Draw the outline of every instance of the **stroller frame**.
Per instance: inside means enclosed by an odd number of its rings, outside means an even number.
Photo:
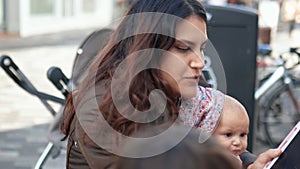
[[[20,69],[9,55],[2,55],[0,58],[0,65],[6,73],[16,84],[27,92],[39,98],[39,99],[49,112],[54,116],[54,120],[50,126],[49,141],[43,151],[39,158],[35,164],[34,169],[42,169],[51,154],[54,159],[59,155],[62,149],[66,149],[66,141],[61,142],[62,135],[59,130],[60,123],[63,119],[63,113],[62,113],[65,101],[65,99],[68,95],[72,88],[76,88],[76,87],[86,75],[86,69],[91,63],[95,57],[104,47],[108,41],[113,30],[109,28],[105,28],[94,31],[86,37],[79,47],[77,51],[73,66],[72,74],[70,79],[66,77],[60,68],[54,66],[48,69],[47,74],[48,79],[52,82],[55,87],[63,94],[65,98],[61,98],[42,92],[38,91],[36,88]],[[57,113],[52,106],[48,103],[49,101],[60,104],[61,108]]]

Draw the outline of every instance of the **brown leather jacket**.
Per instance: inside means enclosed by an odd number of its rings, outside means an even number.
[[[70,135],[68,139],[67,154],[67,159],[66,168],[69,169],[111,169],[115,165],[115,161],[117,157],[106,151],[101,148],[91,140],[85,132],[79,122],[76,116],[75,116],[71,124]]]

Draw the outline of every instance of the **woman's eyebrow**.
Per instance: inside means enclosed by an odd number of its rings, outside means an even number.
[[[182,43],[186,44],[190,46],[195,46],[195,43],[192,41],[184,39],[177,39],[176,42]]]
[[[176,42],[179,43],[183,43],[188,45],[189,46],[196,46],[196,43],[192,41],[184,39],[177,39]],[[206,43],[207,45],[208,39],[207,39],[205,40],[201,43],[201,46],[205,45]]]

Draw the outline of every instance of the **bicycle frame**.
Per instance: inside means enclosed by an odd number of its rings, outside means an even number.
[[[256,101],[260,99],[268,90],[269,92],[271,88],[278,80],[283,79],[283,83],[286,85],[288,85],[288,93],[292,101],[292,102],[296,109],[299,115],[300,113],[300,107],[298,102],[297,101],[296,97],[293,92],[293,88],[294,88],[291,77],[287,74],[286,69],[284,66],[279,66],[265,82],[255,91],[255,93],[254,97]]]
[[[255,100],[257,100],[261,98],[261,96],[263,96],[270,88],[272,86],[280,79],[284,77],[285,71],[285,70],[284,66],[279,66],[281,67],[278,67],[266,81],[255,91],[255,97],[254,95]]]

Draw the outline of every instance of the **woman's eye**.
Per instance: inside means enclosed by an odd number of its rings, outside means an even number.
[[[189,47],[185,46],[175,46],[176,48],[177,49],[182,51],[186,51],[189,50]]]

